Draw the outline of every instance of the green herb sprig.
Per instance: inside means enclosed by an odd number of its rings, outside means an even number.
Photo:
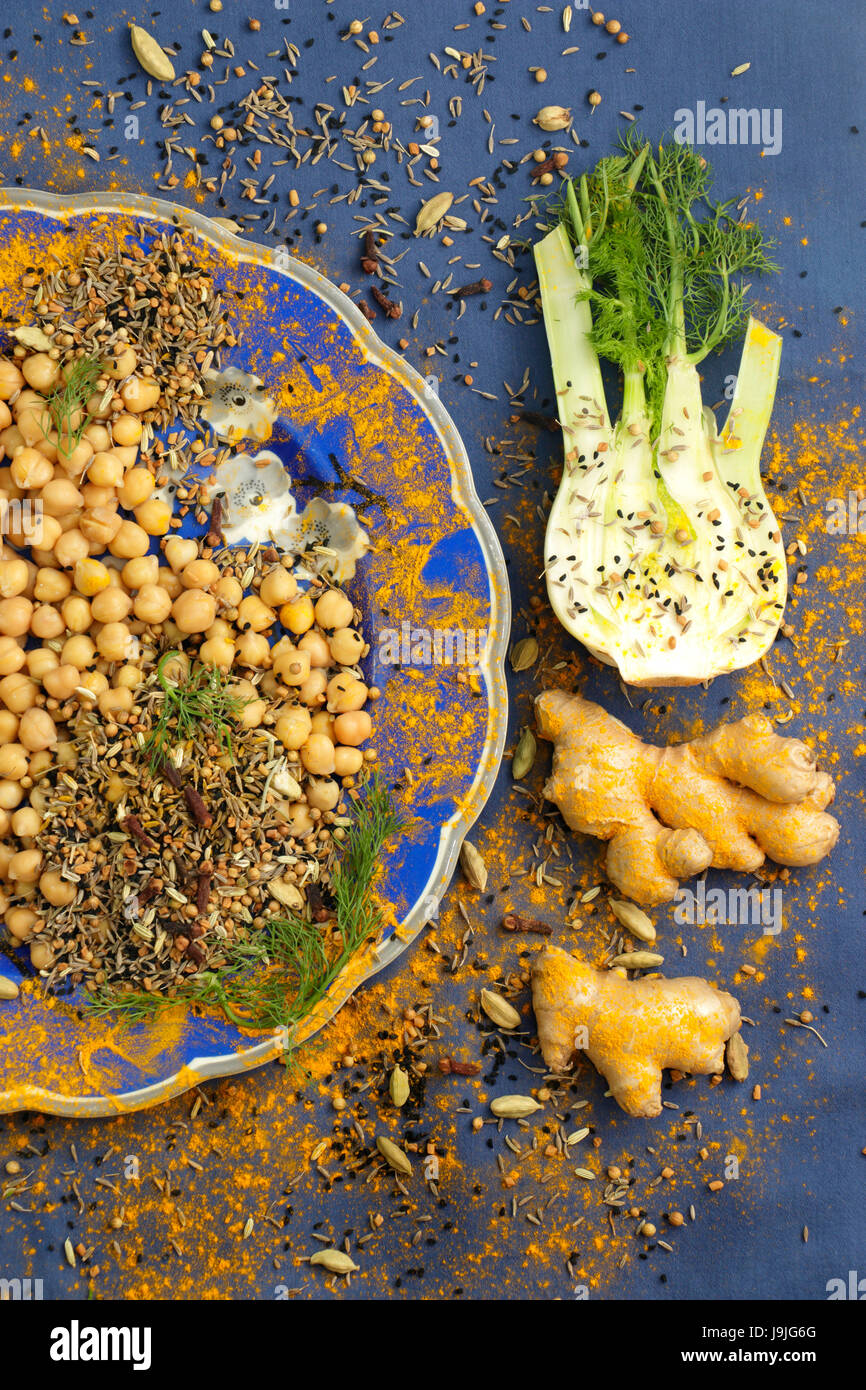
[[[73,362],[66,373],[66,379],[61,381],[46,399],[46,410],[52,426],[60,438],[63,450],[67,455],[77,448],[92,417],[84,408],[93,393],[104,368],[97,358],[82,357]],[[74,418],[78,422],[73,425]]]
[[[226,754],[232,757],[232,724],[237,721],[247,700],[232,690],[222,672],[214,666],[196,665],[182,680],[174,680],[167,673],[168,663],[184,659],[181,652],[172,649],[162,656],[157,666],[156,676],[164,697],[153,727],[149,733],[142,750],[152,772],[166,758],[172,745],[194,737],[205,728]]]
[[[241,942],[227,944],[220,970],[202,971],[173,996],[99,990],[89,997],[90,1012],[99,1016],[112,1015],[130,1024],[145,1022],[167,1008],[183,1004],[219,1007],[234,1024],[253,1029],[284,1028],[290,1035],[319,1002],[358,948],[377,934],[382,924],[381,910],[372,897],[371,885],[384,844],[403,827],[403,818],[394,809],[388,792],[377,778],[368,783],[366,795],[357,805],[355,817],[341,846],[339,861],[332,873],[331,886],[340,945],[329,949],[329,938],[320,925],[294,913],[270,919],[263,929]]]

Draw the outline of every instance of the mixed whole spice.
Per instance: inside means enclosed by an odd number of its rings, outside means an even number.
[[[379,922],[364,900],[382,844],[396,823],[378,784],[350,815],[375,760],[369,704],[379,695],[364,682],[360,664],[369,650],[352,599],[315,569],[314,556],[281,551],[279,540],[241,550],[223,543],[221,498],[203,511],[202,470],[224,457],[202,441],[206,373],[237,340],[208,274],[200,270],[179,234],[160,234],[104,257],[92,250],[78,264],[27,278],[35,320],[14,328],[12,353],[0,361],[0,440],[7,462],[0,473],[8,542],[0,565],[2,667],[0,773],[4,924],[14,942],[28,945],[31,965],[53,993],[86,984],[93,1007],[137,1019],[180,1000],[217,1004],[236,1022],[253,1028],[287,1026],[304,1014]],[[159,493],[166,460],[155,435],[169,425],[194,469],[182,493],[196,502],[197,536],[175,533],[190,509]]]

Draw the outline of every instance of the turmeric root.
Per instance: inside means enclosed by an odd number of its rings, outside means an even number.
[[[546,1066],[559,1072],[568,1066],[576,1051],[583,1050],[608,1083],[611,1093],[623,1110],[634,1116],[654,1116],[660,1114],[662,1070],[667,1067],[694,1074],[723,1073],[726,1043],[740,1028],[740,1010],[737,1000],[697,977],[627,979],[616,971],[599,971],[555,948],[548,948],[537,956],[532,975],[532,992],[539,1039]]]
[[[802,866],[816,863],[832,850],[839,836],[839,823],[823,809],[833,800],[834,785],[828,774],[817,770],[813,753],[802,741],[777,735],[770,721],[760,714],[751,715],[689,742],[665,748],[647,745],[598,705],[563,691],[549,690],[535,700],[539,735],[554,742],[553,770],[543,792],[546,798],[556,803],[569,827],[609,842],[606,858],[607,877],[626,895],[647,906],[673,900],[680,881],[712,867],[754,872],[768,857],[781,865]]]

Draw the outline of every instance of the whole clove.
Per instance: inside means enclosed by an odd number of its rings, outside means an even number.
[[[488,293],[492,288],[492,281],[485,277],[449,291],[452,298],[458,299],[462,299],[479,294]]]
[[[399,304],[392,300],[377,285],[371,288],[371,295],[375,301],[390,319],[399,319],[402,315],[402,304]]]
[[[508,913],[502,918],[501,925],[502,930],[513,933],[528,933],[548,936],[552,934],[552,927],[539,919],[517,913]]]
[[[146,833],[138,816],[131,813],[122,819],[121,824],[123,828],[146,848],[153,849],[157,847],[155,841]]]
[[[516,421],[522,420],[528,423],[547,430],[553,433],[558,432],[561,428],[559,421],[554,417],[545,415],[529,409],[519,409],[512,418]]]
[[[481,1064],[477,1062],[461,1062],[448,1055],[438,1058],[438,1069],[442,1075],[473,1076],[480,1074],[481,1070]]]
[[[221,548],[224,544],[224,537],[222,528],[223,518],[223,504],[221,498],[217,497],[213,500],[208,531],[204,542],[206,546],[212,549]]]
[[[183,789],[184,799],[191,814],[197,823],[204,828],[209,828],[213,822],[213,818],[200,794],[193,788],[186,785]]]
[[[532,171],[531,178],[533,182],[538,181],[542,175],[564,168],[568,161],[568,155],[565,151],[560,151],[555,153],[544,161],[535,165]]]
[[[367,303],[364,299],[357,300],[357,306],[364,317],[370,322],[375,321],[376,316],[375,312]]]
[[[205,914],[210,896],[211,881],[214,870],[212,861],[207,861],[199,868],[196,890],[196,907],[199,914]]]
[[[368,229],[364,236],[364,252],[361,259],[361,267],[366,274],[377,275],[381,271],[377,255],[377,245],[372,231]]]

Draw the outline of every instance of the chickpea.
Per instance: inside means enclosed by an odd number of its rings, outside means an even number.
[[[293,599],[297,593],[297,582],[294,576],[287,571],[281,566],[276,566],[268,571],[264,576],[260,585],[259,594],[263,602],[272,607],[277,608]]]
[[[91,604],[91,610],[93,617],[97,622],[106,623],[118,622],[127,617],[132,610],[133,599],[118,586],[112,585],[93,596]]]
[[[0,808],[8,811],[18,806],[24,798],[24,791],[17,780],[5,779],[0,782]],[[0,876],[4,876],[2,865],[4,861],[0,861]],[[0,845],[0,853],[8,848],[6,846]],[[8,863],[8,856],[4,863]]]
[[[334,754],[334,744],[326,734],[312,733],[300,749],[301,760],[307,771],[315,775],[329,776],[335,771]]]
[[[63,878],[60,872],[56,870],[46,870],[39,878],[39,888],[44,898],[53,906],[65,906],[74,901],[77,891],[76,885]]]
[[[26,661],[28,671],[33,680],[42,681],[46,673],[57,668],[59,664],[59,659],[54,651],[46,647],[35,647],[27,652]]]
[[[326,698],[327,672],[321,668],[314,668],[308,677],[299,688],[298,695],[303,704],[310,706],[317,706],[323,704]]]
[[[134,601],[133,610],[136,618],[148,624],[158,624],[163,622],[169,615],[172,609],[172,600],[168,592],[157,584],[144,584],[139,590]]]
[[[142,681],[143,675],[141,668],[133,664],[128,664],[121,667],[115,672],[114,679],[115,688],[127,688],[134,691]]]
[[[256,728],[260,726],[268,709],[267,701],[256,697],[256,688],[249,682],[242,682],[238,685],[239,695],[241,687],[249,687],[249,691],[241,696],[246,702],[240,712],[239,721],[242,727],[247,729]]]
[[[183,590],[183,586],[178,575],[167,566],[160,566],[158,570],[157,582],[168,592],[173,601]]]
[[[372,735],[372,721],[369,715],[363,710],[354,710],[338,715],[334,722],[334,733],[336,738],[340,743],[354,747],[367,740]]]
[[[277,616],[274,610],[265,605],[257,595],[251,595],[244,598],[238,608],[237,625],[242,631],[252,630],[258,632],[264,631],[272,626],[276,621]]]
[[[115,409],[120,407],[113,403],[114,396],[113,389],[110,393],[105,387],[98,387],[96,391],[85,401],[85,410],[88,417],[100,421],[107,421]]]
[[[274,658],[274,669],[281,683],[286,686],[294,687],[302,685],[310,675],[310,659],[309,654],[287,646],[281,651],[279,656]]]
[[[338,590],[329,590],[318,599],[315,606],[315,618],[321,627],[327,629],[341,629],[347,627],[353,620],[353,606],[345,594]]]
[[[280,608],[280,621],[287,630],[298,636],[306,632],[312,627],[314,619],[314,610],[312,601],[307,593],[302,593]]]
[[[45,749],[31,753],[29,763],[28,777],[35,783],[54,765],[54,751]],[[32,791],[29,797],[32,801]]]
[[[24,489],[42,488],[54,478],[54,466],[44,454],[36,449],[25,445],[18,449],[12,459],[10,470],[11,476],[18,487]]]
[[[139,589],[145,585],[154,585],[158,582],[159,568],[159,561],[156,555],[148,554],[128,560],[123,566],[120,573],[123,584],[130,591]]]
[[[108,429],[105,425],[92,420],[84,429],[84,436],[92,446],[94,452],[106,452],[111,450],[112,444],[112,439]]]
[[[104,552],[116,536],[124,519],[118,513],[116,506],[109,506],[87,509],[82,513],[79,523],[79,528],[95,552]]]
[[[83,506],[83,499],[80,492],[71,479],[59,477],[45,483],[41,490],[40,499],[45,512],[50,516],[61,518]]]
[[[18,941],[24,942],[30,937],[37,919],[36,915],[32,910],[22,907],[15,907],[8,911],[4,919],[5,925],[12,936]]]
[[[155,484],[153,476],[147,468],[141,467],[134,467],[125,474],[122,484],[117,491],[117,497],[121,506],[127,510],[133,510],[148,502],[152,496]]]
[[[331,664],[331,654],[328,642],[321,633],[311,629],[303,635],[298,643],[298,649],[309,653],[312,668],[328,668]]]
[[[95,701],[110,686],[106,676],[101,672],[95,670],[87,673],[80,677],[78,687],[78,699]],[[88,691],[90,695],[84,695],[82,691]]]
[[[27,806],[14,812],[11,822],[13,832],[19,839],[35,838],[41,831],[43,824],[43,817],[33,807]]]
[[[73,579],[76,589],[80,595],[89,598],[111,585],[111,573],[105,564],[98,560],[89,557],[76,563],[73,573]]]
[[[27,446],[22,434],[16,425],[12,424],[0,430],[0,447],[2,451],[1,457],[5,456],[11,459],[17,450]],[[11,476],[9,467],[0,470],[0,475],[3,479],[2,485],[5,491],[12,488],[18,491]]]
[[[180,573],[186,566],[197,558],[198,550],[197,543],[190,538],[173,536],[165,542],[164,553],[169,565],[176,573]]]
[[[108,547],[109,552],[117,558],[127,559],[145,555],[149,549],[150,539],[146,531],[136,523],[124,520]]]
[[[50,392],[57,383],[60,372],[59,363],[54,360],[45,352],[39,352],[23,360],[21,371],[25,380],[33,389],[42,392]]]
[[[232,576],[222,576],[212,588],[220,607],[238,608],[243,598],[243,589],[239,581]]]
[[[0,636],[0,677],[8,676],[20,670],[25,663],[26,658],[24,650],[16,639],[10,636]]]
[[[10,879],[30,883],[37,881],[42,871],[43,857],[41,851],[37,849],[30,849],[16,852],[10,861],[8,871]]]
[[[48,970],[54,962],[54,955],[49,943],[42,941],[37,941],[30,944],[30,959],[31,965],[35,970],[42,971]]]
[[[18,717],[10,711],[5,709],[0,711],[0,746],[16,741],[19,722]]]
[[[10,361],[6,359],[0,359],[0,399],[7,401],[24,386],[25,380],[20,370]]]
[[[79,683],[80,675],[78,668],[70,663],[63,663],[45,673],[42,678],[43,687],[50,696],[62,703],[71,698]]]
[[[115,444],[126,447],[139,444],[142,434],[142,422],[133,414],[121,414],[111,423],[111,435]]]
[[[289,826],[292,835],[300,839],[311,832],[313,828],[313,822],[307,806],[302,803],[294,803],[289,809],[285,818]]]
[[[128,344],[118,344],[110,355],[104,359],[101,364],[103,371],[110,379],[120,381],[131,375],[137,364],[137,355],[134,349]]]
[[[215,638],[234,638],[235,634],[231,624],[218,616],[207,630],[205,635],[208,640]]]
[[[329,681],[327,689],[328,708],[331,712],[338,713],[361,709],[367,699],[368,689],[366,685],[350,674],[346,673],[340,673]]]
[[[10,743],[0,749],[0,778],[17,782],[27,775],[29,766],[28,752],[21,743]]]
[[[29,405],[18,411],[16,402],[15,421],[24,443],[30,446],[35,446],[46,437],[41,423],[45,419],[44,408],[44,402],[41,397],[36,397],[41,402],[41,406]]]
[[[199,658],[206,664],[215,666],[225,671],[229,670],[235,658],[235,643],[232,639],[225,636],[215,636],[207,639],[201,646],[199,650]]]
[[[20,594],[18,597],[0,600],[0,633],[10,636],[22,636],[28,631],[33,611],[33,605],[29,599]]]
[[[109,662],[125,661],[137,651],[137,645],[134,638],[125,623],[121,622],[104,624],[96,637],[96,647],[102,657]]]
[[[57,728],[51,716],[45,709],[34,707],[24,712],[21,718],[19,729],[19,741],[29,752],[38,752],[53,747],[57,741]]]
[[[277,718],[274,728],[275,734],[285,748],[295,750],[300,749],[310,736],[312,729],[312,721],[308,710],[301,706],[293,706],[286,710]]]
[[[4,430],[12,427],[12,415],[8,406],[4,401],[0,400],[0,430]]]
[[[93,620],[91,606],[88,600],[79,594],[71,594],[63,603],[60,610],[67,628],[73,633],[85,633],[91,626]]]
[[[335,741],[333,732],[334,722],[334,716],[324,710],[318,709],[312,715],[312,732],[316,734],[321,734],[327,736],[333,742]]]
[[[31,556],[36,562],[46,566],[57,563],[53,550],[58,540],[63,533],[59,522],[56,518],[47,516],[43,512],[38,538],[39,548],[44,557],[41,561],[37,560],[37,547],[35,543],[31,551]]]
[[[134,698],[131,690],[125,687],[106,689],[99,694],[97,703],[101,713],[106,716],[118,712],[129,712],[134,704]]]
[[[88,473],[89,481],[97,486],[119,488],[124,480],[124,470],[122,460],[114,450],[95,452]]]
[[[329,811],[334,809],[340,798],[340,788],[336,782],[328,778],[321,779],[310,779],[306,787],[307,802],[310,807],[322,811]]]
[[[29,574],[26,562],[22,559],[5,559],[0,561],[0,598],[5,599],[20,595],[27,589],[29,581]]]
[[[67,639],[62,648],[60,655],[62,664],[71,664],[81,671],[92,665],[96,656],[96,648],[92,640],[84,634],[78,634]]]
[[[335,747],[335,773],[341,777],[353,776],[360,772],[364,760],[362,752],[357,747],[341,746]]]
[[[53,553],[58,563],[64,568],[73,568],[77,561],[86,558],[89,553],[89,543],[81,531],[76,528],[62,533],[53,546]]]
[[[214,621],[216,614],[216,601],[213,596],[198,589],[189,588],[172,603],[171,612],[175,623],[183,633],[197,633],[206,631]]]
[[[357,630],[348,627],[334,631],[329,640],[330,651],[335,662],[340,665],[349,666],[356,665],[361,658],[366,644],[363,637]]]
[[[64,437],[59,441],[57,449],[57,461],[68,476],[79,479],[83,474],[92,460],[94,452],[93,447],[88,440],[82,438],[77,444],[73,444],[72,439]]]
[[[127,447],[116,445],[112,452],[119,458],[123,465],[125,473],[133,468],[137,463],[139,455],[139,450],[137,446],[131,446]]]
[[[72,585],[72,578],[67,574],[59,570],[44,567],[37,569],[35,578],[33,595],[35,599],[41,602],[59,602],[70,593]]]
[[[172,507],[168,502],[157,498],[151,498],[134,508],[134,514],[139,525],[151,536],[162,536],[168,532],[172,515]]]
[[[156,406],[160,396],[160,388],[157,382],[150,378],[139,378],[132,375],[123,385],[120,392],[126,410],[136,415],[142,414]]]
[[[238,662],[244,666],[260,669],[264,669],[270,666],[272,660],[271,649],[266,637],[261,634],[249,631],[240,635],[236,644],[236,654]]]
[[[206,590],[212,588],[220,578],[220,572],[217,566],[211,561],[197,558],[187,563],[182,569],[180,574],[181,582],[185,588]]]

